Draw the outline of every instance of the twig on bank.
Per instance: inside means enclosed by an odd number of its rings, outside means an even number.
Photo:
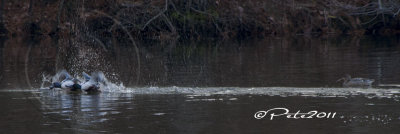
[[[147,26],[148,24],[152,22],[152,21],[156,19],[160,16],[162,15],[167,11],[168,7],[168,0],[165,0],[165,8],[159,13],[155,16],[145,23],[145,24],[142,28],[143,31]]]
[[[216,16],[203,11],[198,10],[193,8],[194,7],[189,8],[195,12],[202,14],[204,14],[212,17],[212,21],[219,33],[220,32],[222,31],[219,27],[217,23],[215,22],[215,18]]]
[[[161,14],[162,16],[165,20],[167,24],[171,31],[175,34],[176,33],[176,29],[175,28],[171,22],[168,18],[164,13]]]

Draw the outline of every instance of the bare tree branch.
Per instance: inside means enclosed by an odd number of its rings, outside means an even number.
[[[168,6],[168,0],[165,0],[165,8],[159,13],[155,16],[145,23],[145,24],[142,28],[142,30],[144,30],[150,22],[151,22],[156,19],[163,14],[164,14],[165,11],[166,13]]]

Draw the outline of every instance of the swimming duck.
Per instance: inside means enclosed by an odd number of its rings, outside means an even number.
[[[63,81],[59,82],[53,82],[51,86],[50,85],[50,89],[57,88],[59,88],[70,91],[80,91],[81,87],[80,82],[78,79],[71,77],[71,76],[67,71],[63,70],[60,74],[62,74],[59,76],[63,76],[66,78]]]
[[[88,73],[83,72],[82,75],[84,76],[85,80],[85,82],[81,85],[81,89],[84,91],[89,92],[101,92],[100,87],[100,82],[104,82],[104,74],[101,72],[94,72],[90,75],[86,74]]]
[[[351,76],[347,74],[346,73],[345,77],[341,78],[338,80],[337,81],[337,82],[342,81],[343,81],[343,87],[370,87],[374,81],[374,79],[360,78],[351,78]]]

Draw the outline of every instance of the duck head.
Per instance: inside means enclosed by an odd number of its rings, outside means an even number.
[[[82,85],[81,89],[84,91],[89,92],[101,92],[100,89],[100,83],[104,83],[105,78],[103,73],[101,72],[94,72],[90,75],[89,75],[84,72],[82,73],[85,79],[85,81]]]
[[[53,82],[51,86],[48,88],[52,89],[57,88],[61,88],[61,83],[59,82]]]
[[[341,82],[339,81],[347,82],[351,80],[351,76],[348,74],[346,74],[345,77],[343,77],[337,80],[336,82]]]
[[[72,90],[80,90],[81,89],[81,85],[79,84],[80,82],[81,81],[75,78],[72,80],[74,83],[72,86]]]

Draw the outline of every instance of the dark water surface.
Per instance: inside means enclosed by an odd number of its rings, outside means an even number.
[[[260,95],[188,95],[178,94],[160,95],[150,94],[144,95],[125,93],[103,93],[96,95],[69,94],[62,92],[2,92],[0,97],[3,107],[0,125],[2,133],[29,133],[33,132],[38,133],[137,133],[398,133],[400,124],[399,101],[392,98],[368,98],[364,96],[334,97],[318,97],[296,96],[287,97]],[[288,108],[292,112],[317,110],[323,112],[338,112],[334,119],[288,119],[284,117],[277,117],[270,121],[268,117],[258,120],[253,117],[257,111],[266,110],[279,107]]]
[[[16,38],[3,39],[0,48],[0,114],[0,133],[398,133],[400,122],[400,88],[383,89],[375,86],[379,84],[400,84],[400,40],[396,37],[363,37],[355,38],[343,37],[341,38],[315,39],[305,38],[273,38],[260,40],[234,41],[165,42],[161,43],[148,42],[144,43],[136,42],[138,49],[128,43],[108,43],[100,44],[95,41],[86,41],[42,38],[35,40]],[[89,72],[96,70],[103,71],[108,79],[115,85],[99,94],[73,94],[58,90],[50,91],[39,88],[48,84],[43,82],[43,76],[52,75],[64,68],[77,77],[82,71]],[[272,108],[287,108],[292,113],[316,110],[320,112],[337,112],[335,118],[289,119],[283,116],[269,120],[269,114],[262,119],[255,119],[254,114],[259,111],[266,111]],[[374,88],[341,88],[336,80],[347,74],[375,79]]]

